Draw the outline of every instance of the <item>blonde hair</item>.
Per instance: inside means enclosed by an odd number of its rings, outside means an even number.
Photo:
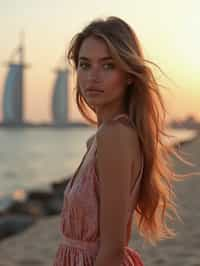
[[[154,245],[158,241],[162,239],[174,237],[177,234],[166,224],[166,218],[172,219],[171,211],[176,217],[180,218],[177,211],[177,206],[174,200],[175,196],[171,182],[181,180],[185,175],[177,175],[170,167],[170,155],[174,155],[182,161],[187,162],[176,152],[175,147],[169,145],[163,142],[163,136],[167,137],[171,136],[165,133],[166,115],[167,111],[159,90],[159,85],[156,80],[151,69],[146,63],[150,63],[156,66],[160,69],[156,64],[148,60],[145,60],[140,43],[133,29],[125,22],[120,18],[111,16],[106,19],[97,19],[93,21],[72,38],[67,55],[68,62],[76,69],[78,65],[78,57],[80,48],[83,42],[87,37],[92,36],[103,39],[108,47],[112,57],[120,64],[121,68],[133,78],[133,83],[127,86],[124,105],[128,113],[130,118],[136,127],[144,158],[144,163],[143,176],[141,182],[141,188],[135,214],[136,222],[140,234],[149,242]],[[80,90],[76,84],[76,102],[80,111],[86,120],[93,124],[98,124],[91,116],[91,110],[95,113],[94,108],[88,104],[86,99],[81,94]]]

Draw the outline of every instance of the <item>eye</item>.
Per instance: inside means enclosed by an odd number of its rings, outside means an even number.
[[[103,65],[104,67],[104,69],[113,69],[114,68],[114,64],[112,63],[107,63]]]
[[[80,62],[79,65],[79,67],[83,69],[87,69],[89,66],[89,64],[88,63]]]

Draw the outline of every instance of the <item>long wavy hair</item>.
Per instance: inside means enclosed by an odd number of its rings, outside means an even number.
[[[162,239],[174,237],[176,234],[174,230],[168,227],[166,218],[173,220],[174,216],[180,219],[175,201],[176,196],[172,186],[173,182],[183,179],[188,174],[176,174],[173,170],[170,163],[170,155],[174,155],[179,159],[184,162],[191,165],[191,163],[183,159],[172,145],[168,145],[163,139],[172,135],[167,134],[165,129],[167,111],[158,87],[164,86],[157,83],[152,70],[148,63],[152,64],[157,67],[163,72],[159,66],[151,61],[144,58],[142,49],[136,34],[130,26],[124,21],[117,17],[111,16],[105,19],[99,18],[94,20],[72,38],[66,55],[69,63],[76,72],[78,65],[78,57],[80,48],[86,37],[93,36],[99,38],[105,41],[114,60],[118,62],[123,70],[133,78],[132,84],[127,86],[126,94],[124,100],[124,105],[128,113],[130,118],[136,127],[144,158],[144,167],[139,196],[134,217],[138,228],[139,233],[145,240],[153,245],[157,242]],[[97,120],[92,118],[92,111],[95,116],[95,108],[88,103],[81,93],[76,80],[75,88],[76,98],[76,102],[79,110],[87,121],[93,124],[97,125]]]

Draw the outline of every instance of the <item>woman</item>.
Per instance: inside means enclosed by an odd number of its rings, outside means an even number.
[[[168,155],[173,154],[183,160],[172,147],[169,147],[162,142],[164,136],[165,116],[166,112],[158,86],[151,69],[146,63],[138,40],[135,33],[128,24],[118,17],[109,17],[105,20],[101,19],[94,20],[72,39],[68,53],[69,62],[73,64],[76,74],[76,100],[79,110],[87,120],[98,127],[95,135],[90,137],[87,142],[87,150],[77,170],[65,189],[63,206],[61,218],[61,228],[62,240],[56,254],[54,266],[98,266],[143,265],[142,259],[138,252],[127,246],[131,236],[131,228],[134,217],[139,232],[146,240],[153,244],[162,239],[175,236],[175,232],[166,225],[166,217],[170,217],[169,210],[178,216],[173,198],[172,181],[176,180],[185,175],[176,175],[168,165],[169,160]],[[92,118],[91,114],[95,115],[97,121]]]

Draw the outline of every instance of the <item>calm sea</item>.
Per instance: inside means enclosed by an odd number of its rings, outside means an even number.
[[[67,129],[31,128],[19,129],[1,128],[0,133],[0,210],[7,203],[9,198],[18,198],[23,197],[23,191],[35,188],[49,189],[49,184],[53,181],[58,181],[73,173],[78,165],[86,149],[86,141],[92,134],[96,132],[96,128],[71,128]],[[194,131],[184,130],[170,130],[169,132],[176,137],[170,141],[172,142],[178,139],[186,139],[191,137],[194,133]]]

